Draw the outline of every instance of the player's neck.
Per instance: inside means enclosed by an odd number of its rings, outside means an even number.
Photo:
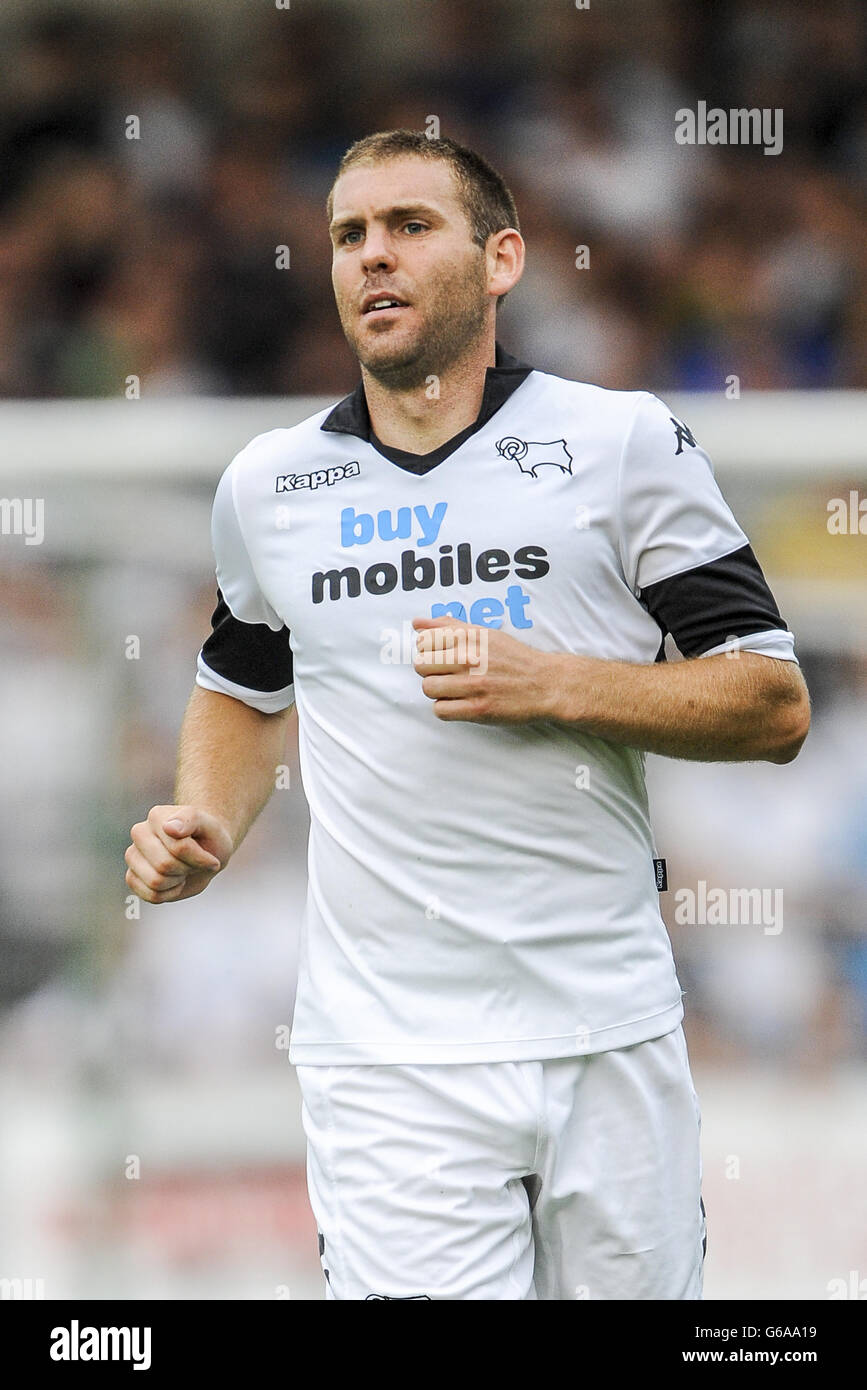
[[[495,340],[486,338],[473,344],[468,351],[439,374],[431,373],[423,384],[404,390],[397,390],[375,379],[362,367],[362,376],[372,429],[378,440],[391,447],[422,455],[433,451],[473,423],[478,416],[484,394],[486,369],[495,365]]]

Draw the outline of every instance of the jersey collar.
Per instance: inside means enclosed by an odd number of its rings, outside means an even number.
[[[387,459],[410,472],[424,474],[448,457],[489,420],[534,369],[504,351],[500,344],[495,345],[495,365],[486,369],[484,392],[479,414],[473,423],[429,453],[420,455],[384,444],[373,434],[362,380],[353,391],[335,406],[320,426],[321,430],[351,434],[368,442]]]

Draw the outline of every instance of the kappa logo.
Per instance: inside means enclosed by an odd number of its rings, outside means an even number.
[[[567,451],[565,439],[545,442],[524,441],[515,437],[506,437],[496,442],[496,447],[501,456],[517,462],[520,470],[535,478],[539,467],[549,465],[557,467],[562,471],[571,475],[572,471],[572,455]]]
[[[305,474],[277,475],[275,489],[276,493],[309,488],[314,489],[322,485],[330,486],[346,478],[358,476],[360,472],[359,462],[354,460],[346,464]]]
[[[683,448],[685,444],[693,448],[697,447],[697,442],[689,428],[681,421],[670,415],[670,420],[675,429],[675,433],[678,447],[675,452],[675,456],[679,455],[683,452]]]

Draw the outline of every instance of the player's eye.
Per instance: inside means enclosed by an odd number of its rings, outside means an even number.
[[[407,230],[414,228],[422,230],[426,230],[426,224],[419,221],[414,220],[404,224],[404,229]]]
[[[346,243],[355,244],[354,242],[350,242],[350,238],[363,235],[362,234],[359,228],[351,228],[343,232],[339,238],[339,242],[342,244]]]

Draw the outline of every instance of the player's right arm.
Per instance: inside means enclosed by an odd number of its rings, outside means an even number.
[[[289,708],[268,715],[230,696],[196,686],[190,699],[181,729],[174,805],[153,806],[146,820],[133,826],[126,856],[126,883],[135,894],[151,904],[183,900],[200,893],[226,864],[267,802],[275,785],[275,768],[282,762]]]
[[[239,515],[236,496],[237,471],[248,451],[254,455],[263,436],[258,436],[226,469],[217,489],[212,516],[212,536],[217,572],[217,606],[212,616],[212,630],[199,653],[195,686],[186,711],[180,735],[174,806],[153,806],[146,819],[133,827],[126,855],[126,883],[138,896],[151,903],[175,901],[198,894],[227,863],[275,788],[275,770],[283,761],[287,720],[294,705],[293,662],[288,629],[261,591]]]

